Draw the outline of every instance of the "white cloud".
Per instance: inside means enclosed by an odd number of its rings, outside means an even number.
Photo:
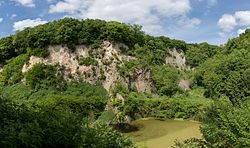
[[[14,23],[13,28],[14,31],[26,29],[24,28],[28,27],[33,27],[38,25],[47,23],[47,21],[44,21],[39,18],[33,20],[32,19],[28,19],[20,21]]]
[[[29,7],[35,7],[34,0],[12,0],[24,6]]]
[[[208,5],[208,7],[210,7],[216,5],[218,2],[218,0],[198,0],[196,1],[202,2],[206,1]]]
[[[16,14],[12,14],[10,18],[11,19],[13,19],[18,16]]]
[[[224,32],[219,32],[218,35],[223,38],[226,38],[226,33]]]
[[[200,23],[197,19],[192,18],[188,18],[187,15],[191,10],[190,1],[188,0],[64,0],[50,6],[49,13],[64,13],[71,16],[79,18],[95,18],[107,20],[113,20],[125,22],[130,23],[134,23],[142,25],[144,30],[151,33],[162,31],[163,27],[161,24],[162,21],[167,21],[172,18],[186,18],[187,23],[191,25],[189,26],[194,26]]]
[[[48,3],[52,3],[56,1],[57,0],[47,0]]]
[[[250,11],[239,11],[235,13],[235,18],[240,22],[237,22],[241,25],[246,25],[250,26]]]
[[[212,6],[217,4],[218,0],[208,0],[208,5]]]
[[[239,35],[245,32],[247,30],[245,29],[238,29],[237,34],[238,32],[238,36]]]
[[[225,14],[219,19],[218,24],[218,26],[224,30],[222,31],[228,32],[232,31],[237,24],[236,21],[235,17],[229,14]]]
[[[3,22],[3,18],[0,18],[0,23]]]
[[[249,28],[250,26],[250,11],[236,11],[233,15],[229,14],[225,14],[220,18],[218,22],[218,26],[224,31],[224,34],[220,33],[219,34],[221,37],[226,36],[228,36],[228,34],[232,35],[233,34],[238,34],[238,35],[244,32],[245,32],[246,28]],[[245,27],[245,29],[241,29],[235,30],[240,27]]]
[[[194,28],[196,26],[200,25],[201,21],[200,20],[196,18],[192,18],[190,19],[186,17],[182,18],[184,19],[181,19],[178,21],[179,25],[184,26],[186,28]]]

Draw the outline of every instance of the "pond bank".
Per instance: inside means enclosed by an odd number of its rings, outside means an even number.
[[[140,119],[132,122],[131,125],[137,127],[138,129],[137,131],[133,131],[125,134],[128,136],[139,146],[146,146],[149,148],[167,148],[173,146],[176,139],[179,140],[183,140],[188,139],[193,137],[197,138],[201,138],[203,136],[202,135],[199,130],[200,124],[200,123],[195,121],[177,120],[173,120],[169,119],[165,120],[149,118],[145,118],[147,119]]]

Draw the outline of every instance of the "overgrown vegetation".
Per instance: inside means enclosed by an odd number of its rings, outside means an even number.
[[[61,69],[59,65],[55,66],[42,64],[35,64],[32,68],[25,73],[25,78],[26,84],[32,87],[33,88],[37,88],[38,90],[41,86],[42,87],[52,86],[58,89],[64,89],[65,81],[63,77],[62,67]]]
[[[198,44],[192,44],[188,45],[188,49],[185,54],[185,55],[187,59],[187,64],[193,67],[196,67],[203,63],[209,58],[213,57],[220,49],[220,47],[212,45],[210,45],[207,43],[202,43]]]
[[[198,86],[206,88],[205,97],[212,97],[217,99],[212,106],[207,109],[202,119],[203,125],[201,129],[204,139],[190,139],[181,143],[177,143],[176,147],[186,148],[187,147],[207,147],[211,148],[240,147],[250,147],[250,130],[249,126],[250,122],[249,109],[249,89],[250,91],[249,82],[249,62],[250,56],[249,52],[250,34],[250,28],[244,33],[240,35],[240,36],[229,41],[226,46],[213,57],[209,59],[199,66],[194,76],[194,83]]]
[[[32,54],[44,57],[47,55],[47,47],[50,45],[56,45],[60,44],[67,45],[70,50],[73,51],[75,50],[75,45],[90,45],[94,48],[99,47],[103,40],[108,40],[112,42],[120,42],[132,47],[136,44],[142,45],[144,42],[144,34],[141,30],[141,27],[136,25],[129,25],[122,23],[112,21],[108,22],[101,20],[93,20],[89,19],[83,20],[79,20],[71,18],[66,18],[59,20],[55,21],[42,25],[40,25],[34,28],[28,28],[13,35],[9,37],[4,38],[0,40],[0,63],[3,63],[7,60],[18,55],[26,53],[29,51]]]
[[[250,119],[249,110],[250,112],[249,102],[243,102],[239,108],[239,106],[235,106],[228,100],[225,98],[217,101],[211,106],[207,110],[201,120],[203,124],[201,128],[201,131],[203,135],[204,139],[190,139],[183,142],[177,142],[176,147],[183,148],[196,147],[206,148],[211,148],[240,147],[250,147],[250,132],[249,123]]]
[[[12,60],[6,61],[8,64],[6,65],[1,73],[0,78],[0,86],[12,85],[17,83],[21,81],[23,77],[22,70],[23,65],[28,61],[28,55],[26,54],[22,54],[15,58],[10,59]]]
[[[91,66],[90,65],[96,66],[98,63],[94,58],[89,57],[85,58],[81,57],[78,59],[79,65]]]
[[[105,127],[99,127],[98,125],[108,125],[115,118],[117,123],[123,123],[126,115],[135,119],[143,117],[196,119],[203,122],[201,130],[205,139],[191,139],[178,143],[176,147],[250,147],[249,111],[250,81],[250,29],[236,38],[231,40],[224,46],[218,47],[206,43],[194,44],[188,44],[182,41],[172,39],[165,37],[154,37],[145,34],[138,25],[128,25],[120,22],[87,19],[81,20],[66,18],[32,28],[27,28],[8,37],[0,39],[0,67],[4,66],[0,74],[0,121],[0,145],[6,147],[133,147],[133,143],[119,133]],[[59,65],[36,64],[24,74],[22,70],[23,66],[28,60],[31,55],[46,58],[49,54],[48,49],[49,45],[66,45],[71,52],[75,51],[76,45],[86,45],[90,48],[89,53],[90,57],[81,57],[77,58],[80,65],[91,66],[95,68],[98,64],[97,58],[101,59],[106,52],[101,49],[101,45],[105,40],[115,43],[122,43],[128,46],[128,50],[122,49],[122,54],[133,56],[133,60],[121,62],[117,67],[121,76],[129,81],[135,80],[139,73],[150,73],[148,80],[155,86],[152,93],[144,93],[138,92],[135,86],[131,84],[126,87],[119,85],[112,91],[112,105],[120,111],[116,114],[104,110],[110,96],[102,86],[93,85],[71,79],[71,82],[64,80],[64,68]],[[186,68],[182,70],[166,64],[166,57],[173,48],[184,51],[188,64],[193,70]],[[192,82],[191,91],[185,91],[179,87],[179,82],[184,79]],[[104,73],[101,69],[99,80],[106,80]],[[113,60],[111,59],[104,64],[109,66]],[[222,100],[227,98],[229,101]]]
[[[0,97],[0,125],[1,129],[0,136],[0,141],[1,147],[96,147],[100,148],[113,147],[121,148],[126,147],[132,147],[133,143],[129,140],[125,138],[119,133],[112,130],[106,127],[89,127],[87,121],[84,116],[80,113],[76,112],[70,108],[70,105],[66,105],[62,107],[59,103],[47,106],[40,107],[34,106],[27,107],[26,105],[22,104],[21,105],[14,103],[11,101]]]
[[[124,98],[124,102],[118,97],[115,98],[112,103],[116,108],[117,106],[120,111],[119,117],[122,122],[126,115],[135,119],[150,117],[161,118],[165,118],[169,119],[176,118],[191,119],[200,120],[207,107],[209,107],[213,100],[206,99],[203,95],[204,90],[198,89],[194,90],[185,94],[174,97],[176,98],[171,98],[164,96],[159,98],[155,98],[151,95],[153,94],[135,92],[126,90],[122,85],[118,84],[114,94],[117,92]]]
[[[175,95],[176,93],[181,91],[181,90],[178,85],[178,84],[180,80],[181,75],[178,69],[177,69],[173,67],[168,65],[163,65],[165,66],[156,66],[152,68],[152,79],[155,84],[156,88],[158,92],[158,94],[162,95],[171,96]]]

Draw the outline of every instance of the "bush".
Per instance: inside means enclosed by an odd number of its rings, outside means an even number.
[[[28,51],[29,55],[33,55],[39,57],[45,58],[49,56],[50,53],[49,52],[47,48],[43,49],[45,48],[38,48],[34,49],[28,48]]]
[[[113,147],[121,148],[126,147],[133,147],[133,143],[128,139],[124,137],[119,133],[105,127],[101,127],[93,128],[88,127],[81,114],[76,113],[72,112],[70,108],[58,106],[58,105],[49,106],[40,108],[36,106],[28,107],[24,104],[18,105],[6,99],[0,98],[0,143],[1,147],[63,147],[96,147],[100,148]]]
[[[175,114],[175,118],[181,118],[185,119],[188,118],[188,117],[185,112],[178,112]]]
[[[195,73],[195,78],[194,80],[197,85],[205,87],[208,90],[204,93],[208,97],[218,98],[223,95],[227,96],[233,104],[239,105],[243,101],[248,99],[250,87],[249,82],[250,64],[250,56],[249,52],[244,49],[240,50],[236,50],[231,53],[226,55],[222,54],[217,55],[213,58],[208,60],[204,63],[200,65],[197,69]]]
[[[207,143],[201,139],[192,138],[190,139],[184,140],[183,142],[177,141],[175,141],[175,146],[171,147],[174,148],[208,148]]]
[[[63,107],[69,107],[73,112],[80,113],[85,116],[90,116],[89,117],[94,119],[98,117],[104,109],[108,99],[108,95],[107,91],[103,88],[99,86],[93,86],[89,84],[85,83],[72,82],[67,84],[65,90],[61,90],[55,89],[52,85],[51,87],[47,86],[46,88],[41,88],[37,90],[32,88],[29,86],[22,84],[18,84],[11,86],[4,87],[0,92],[2,96],[20,104],[24,103],[28,106],[36,105],[40,107],[56,105]]]
[[[237,107],[233,106],[232,105],[229,101],[222,101],[218,102],[214,102],[216,103],[210,107],[205,114],[205,116],[203,119],[203,124],[204,124],[201,129],[202,132],[205,140],[207,141],[210,147],[250,147],[250,127],[249,129],[250,121],[250,103],[248,102],[243,103],[241,107]]]
[[[64,89],[65,85],[65,82],[62,74],[59,70],[59,66],[48,65],[42,64],[35,64],[32,68],[25,73],[25,77],[26,83],[27,84],[33,88],[48,87],[53,86],[58,89]]]
[[[162,95],[170,96],[170,97],[176,94],[180,89],[178,86],[179,78],[180,80],[180,75],[179,71],[175,68],[171,66],[163,65],[165,66],[157,66],[153,67],[152,72],[152,78],[153,82],[154,82],[159,94]]]
[[[123,106],[119,99],[114,99],[113,103],[124,115],[128,115],[133,118],[135,119],[143,117],[170,118],[168,119],[175,118],[185,118],[183,119],[191,118],[197,120],[199,120],[201,116],[210,105],[212,101],[201,96],[203,95],[201,94],[197,97],[192,94],[190,94],[194,92],[189,93],[189,95],[184,97],[174,98],[160,97],[162,98],[154,98],[150,95],[143,93],[134,92],[126,93],[125,93],[121,91],[120,92],[124,98],[125,101]],[[197,95],[199,94],[194,94]]]
[[[11,36],[7,37],[0,39],[0,64],[2,64],[6,62],[6,60],[8,60],[16,56],[15,49],[15,47],[12,42],[13,38],[14,37]]]
[[[250,109],[250,102],[245,102],[240,105],[242,106],[233,106],[231,102],[226,98],[224,98],[219,101],[217,101],[207,109],[206,113],[202,117],[203,126],[200,128],[204,138],[203,140],[197,139],[191,139],[187,140],[182,143],[178,142],[175,147],[184,148],[188,147],[215,148],[228,148],[228,147],[232,148],[236,147],[237,148],[245,148],[250,147],[250,130],[249,126],[250,122],[250,117],[249,113]]]
[[[91,66],[95,66],[99,63],[93,58],[89,57],[86,58],[80,57],[78,60],[79,65],[83,65],[88,66],[93,65]]]
[[[23,77],[22,71],[23,65],[27,62],[29,58],[28,55],[24,54],[20,55],[19,56],[8,61],[7,60],[7,65],[4,66],[3,70],[0,75],[0,84],[1,86],[12,85],[17,83],[21,81]]]

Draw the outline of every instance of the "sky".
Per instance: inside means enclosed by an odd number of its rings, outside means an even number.
[[[113,20],[133,24],[138,24],[143,26],[143,30],[148,34],[156,36],[167,36],[171,38],[182,40],[191,43],[207,42],[211,44],[221,45],[226,43],[229,38],[237,37],[239,34],[244,32],[246,28],[250,27],[250,0],[0,0],[0,38],[7,36],[16,32],[22,30],[26,27],[32,27],[65,17],[72,17],[82,19],[91,18],[96,19]]]

